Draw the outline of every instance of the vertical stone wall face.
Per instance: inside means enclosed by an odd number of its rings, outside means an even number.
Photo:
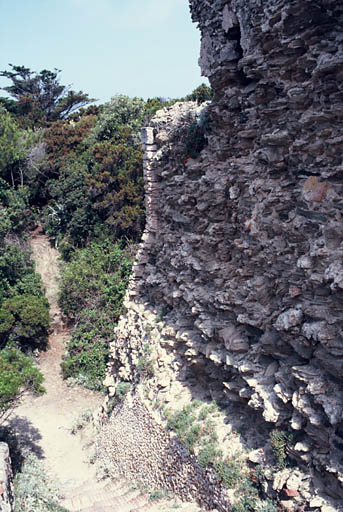
[[[200,64],[204,75],[209,77],[215,95],[213,103],[207,109],[210,119],[208,145],[196,159],[185,160],[182,139],[166,128],[177,111],[161,112],[145,131],[145,141],[148,145],[146,174],[148,222],[126,303],[130,313],[121,321],[112,349],[113,359],[109,378],[128,378],[135,365],[150,312],[163,314],[159,343],[182,357],[186,367],[200,377],[215,398],[245,402],[271,424],[294,433],[296,440],[291,456],[316,478],[320,475],[327,494],[341,501],[343,496],[343,164],[343,3],[336,0],[230,0],[190,0],[191,13],[202,34]]]
[[[0,512],[12,512],[14,500],[13,499],[13,477],[10,458],[8,444],[0,442]]]

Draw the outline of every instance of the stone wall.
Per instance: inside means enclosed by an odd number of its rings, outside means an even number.
[[[307,1],[261,0],[190,0],[191,12],[202,33],[200,64],[214,90],[214,102],[206,108],[210,119],[208,145],[196,159],[186,159],[184,151],[181,105],[158,114],[145,132],[148,221],[126,302],[129,312],[122,320],[112,347],[113,356],[107,382],[113,393],[117,379],[131,379],[141,352],[149,314],[161,323],[159,344],[166,352],[159,364],[155,381],[160,390],[172,369],[179,380],[191,371],[213,397],[227,403],[240,401],[261,414],[261,420],[294,433],[295,441],[290,456],[312,475],[316,492],[322,491],[342,505],[343,491],[343,387],[342,374],[343,352],[343,199],[343,91],[343,4],[334,0]]]
[[[13,498],[13,478],[10,458],[8,444],[0,442],[0,512],[12,512],[13,508],[14,499]]]
[[[198,501],[206,510],[215,509],[219,512],[226,512],[229,508],[229,502],[215,475],[199,465],[194,455],[189,454],[187,450],[173,437],[167,432],[163,424],[158,423],[157,418],[151,414],[137,397],[133,401],[130,396],[117,405],[109,421],[101,431],[97,441],[97,452],[100,459],[112,462],[111,470],[114,476],[121,475],[133,482],[138,482],[155,490],[164,489],[172,492],[184,501]]]

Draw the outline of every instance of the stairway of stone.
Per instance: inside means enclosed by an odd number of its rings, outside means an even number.
[[[151,499],[150,495],[140,490],[129,487],[127,481],[119,477],[115,482],[108,479],[100,481],[95,480],[85,482],[76,487],[65,488],[63,492],[64,497],[59,504],[69,512],[167,512],[171,511],[190,512],[201,512],[202,510],[196,503],[184,503],[178,500],[167,497],[154,500]]]

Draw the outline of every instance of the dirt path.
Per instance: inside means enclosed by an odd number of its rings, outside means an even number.
[[[64,343],[70,334],[63,323],[57,300],[58,296],[58,284],[59,266],[57,249],[52,248],[47,237],[38,231],[34,234],[30,243],[36,265],[36,269],[41,275],[50,305],[50,313],[53,323],[53,330],[49,338],[49,348],[47,352],[41,355],[39,366],[45,377],[45,383],[46,393],[40,397],[26,397],[17,409],[11,423],[22,435],[39,457],[44,458],[51,473],[56,476],[64,488],[74,486],[94,477],[94,471],[85,461],[85,456],[78,436],[73,436],[70,431],[76,417],[86,409],[93,409],[102,402],[102,396],[79,387],[68,387],[60,375],[60,360],[64,350]]]

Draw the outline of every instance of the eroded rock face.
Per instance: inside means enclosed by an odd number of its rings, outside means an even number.
[[[0,512],[12,512],[14,507],[13,486],[13,475],[11,466],[11,462],[8,445],[2,442],[0,444]]]
[[[163,313],[162,343],[181,353],[188,368],[200,377],[216,399],[243,401],[260,412],[264,420],[281,428],[294,430],[297,441],[291,456],[316,476],[320,473],[326,493],[342,501],[343,463],[343,164],[343,4],[334,0],[307,1],[261,0],[190,0],[192,17],[199,25],[202,35],[200,63],[203,73],[209,77],[216,97],[207,109],[211,126],[207,145],[198,158],[185,160],[183,142],[174,133],[182,107],[178,106],[159,114],[145,131],[148,223],[127,299],[127,307],[143,308]],[[124,318],[113,346],[113,369],[128,377],[128,339],[141,336],[139,325],[125,324]]]

